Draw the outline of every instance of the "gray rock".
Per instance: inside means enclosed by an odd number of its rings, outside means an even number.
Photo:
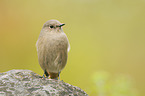
[[[37,74],[29,70],[10,70],[10,71],[2,73],[0,73],[0,96],[88,96],[84,91],[79,88],[59,80],[54,80],[46,78],[45,79],[39,78],[41,77]]]

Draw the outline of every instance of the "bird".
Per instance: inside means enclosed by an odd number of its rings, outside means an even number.
[[[43,70],[44,71],[43,78],[45,78],[45,76],[51,79],[58,79],[58,76],[60,79],[60,73],[64,68],[66,66],[68,55],[68,53],[70,49],[70,45],[67,37],[62,28],[65,24],[53,19],[54,20],[49,20],[45,23],[44,24],[41,31],[37,41],[36,44],[38,58],[39,64]]]

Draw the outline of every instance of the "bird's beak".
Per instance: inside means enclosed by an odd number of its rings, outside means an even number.
[[[64,23],[62,24],[60,24],[59,27],[61,27],[65,25]]]

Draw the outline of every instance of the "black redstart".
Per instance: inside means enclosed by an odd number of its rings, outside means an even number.
[[[56,20],[49,20],[44,24],[39,36],[39,37],[36,44],[38,57],[38,60],[41,67],[44,71],[43,78],[45,74],[48,78],[49,75],[51,79],[57,79],[59,75],[59,74],[65,66],[67,62],[68,52],[70,47],[68,39],[66,35],[63,31],[62,28],[65,24],[63,24]]]

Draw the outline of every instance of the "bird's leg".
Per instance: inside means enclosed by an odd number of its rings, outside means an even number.
[[[45,73],[46,77],[49,77],[49,75],[45,69],[44,75]]]
[[[61,70],[58,74],[58,75],[60,81],[60,76]]]
[[[42,77],[44,80],[45,78],[45,74],[47,78],[48,76],[49,78],[49,75],[45,69],[43,76]]]
[[[42,79],[45,79],[45,72],[42,77]]]

